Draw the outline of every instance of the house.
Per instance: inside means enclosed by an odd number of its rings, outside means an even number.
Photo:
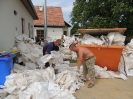
[[[18,35],[25,34],[29,37],[32,38],[33,38],[34,34],[33,36],[34,20],[38,19],[38,17],[35,10],[33,5],[31,1],[32,0],[0,0],[0,50],[8,50],[14,46],[15,42],[15,35],[20,36]]]
[[[64,20],[61,7],[59,7],[47,6],[46,10],[47,8],[47,37],[52,36],[60,36],[65,35],[70,36],[70,28],[71,26],[66,22]],[[44,13],[43,6],[35,6],[35,9],[39,18],[39,20],[34,20],[34,34],[35,36],[39,36],[40,38],[44,38],[45,34],[44,36]]]

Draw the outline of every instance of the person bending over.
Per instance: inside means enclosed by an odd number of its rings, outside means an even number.
[[[51,51],[59,51],[59,47],[61,43],[61,41],[62,40],[58,39],[56,41],[48,43],[43,47],[43,55],[50,54],[51,54]],[[46,68],[50,66],[49,62],[48,61],[45,65]],[[55,66],[53,63],[52,65],[53,69]]]
[[[93,87],[94,85],[95,75],[95,71],[94,67],[96,59],[96,58],[92,52],[88,49],[84,47],[78,46],[74,45],[76,44],[71,44],[69,47],[70,50],[76,52],[77,56],[77,60],[78,70],[79,71],[81,65],[83,64],[83,80],[86,81],[86,77],[88,73],[89,74],[90,80],[88,87],[89,88]]]

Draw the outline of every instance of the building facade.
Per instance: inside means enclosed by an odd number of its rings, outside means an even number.
[[[38,19],[38,17],[36,13],[33,5],[31,1],[32,0],[0,0],[0,50],[8,50],[14,46],[15,42],[15,35],[18,36],[22,34],[26,34],[28,37],[33,38],[34,34],[33,36],[34,20]]]
[[[47,37],[54,36],[61,36],[63,35],[70,36],[70,28],[71,26],[66,22],[64,20],[61,7],[59,7],[47,6]],[[35,9],[39,18],[39,20],[34,20],[34,36],[37,36],[41,38],[42,39],[47,38],[45,37],[44,28],[44,13],[43,6],[35,6]]]

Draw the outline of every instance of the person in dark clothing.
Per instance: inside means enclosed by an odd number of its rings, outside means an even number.
[[[36,43],[40,45],[41,43],[41,41],[39,37],[36,37]]]
[[[57,46],[55,46],[55,51],[59,51],[59,47]]]
[[[60,38],[59,40],[58,38],[56,41],[48,43],[43,47],[43,55],[50,54],[51,54],[51,51],[59,51],[59,47],[57,46],[60,46],[61,42]],[[48,61],[45,65],[46,68],[50,66],[49,62]],[[54,64],[51,65],[54,67]]]
[[[46,40],[44,40],[44,46],[49,42]]]

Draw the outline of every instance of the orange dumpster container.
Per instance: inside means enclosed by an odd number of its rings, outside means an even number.
[[[101,45],[103,46],[99,45],[101,46],[91,45],[84,44],[80,44],[77,46],[82,46],[87,48],[91,51],[93,52],[93,53],[96,57],[96,65],[97,65],[103,68],[104,67],[106,66],[108,70],[118,71],[118,67],[120,60],[120,58],[122,54],[123,48],[126,46],[105,46]]]

